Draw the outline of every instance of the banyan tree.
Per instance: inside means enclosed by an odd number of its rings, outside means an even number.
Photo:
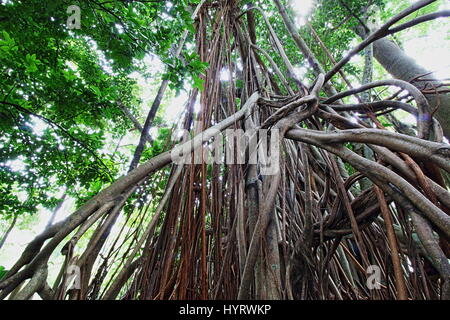
[[[155,116],[173,78],[169,70],[160,84],[144,123],[132,122],[141,135],[124,174],[93,194],[64,220],[51,224],[28,244],[0,282],[0,298],[5,299],[139,299],[292,299],[296,300],[399,299],[450,299],[450,192],[450,144],[450,99],[448,84],[407,56],[396,39],[398,34],[439,20],[445,28],[450,11],[430,0],[417,1],[376,21],[372,18],[383,4],[396,1],[317,1],[315,10],[320,12],[299,29],[288,0],[204,0],[199,1],[181,1],[192,21],[192,28],[180,31],[175,42],[161,49],[182,68],[190,63],[186,48],[195,53],[203,69],[195,75],[178,124],[172,127],[159,152],[142,159],[155,142],[149,132],[155,126]],[[73,1],[103,6],[104,14],[117,15],[118,8],[146,8],[157,4],[144,0],[118,4],[96,1]],[[356,40],[339,53],[329,38],[344,28]],[[6,97],[1,106],[46,121],[52,117],[11,102]],[[357,55],[364,59],[359,81],[349,75],[349,63]],[[56,253],[64,256],[57,276],[49,277],[49,263]],[[125,122],[133,118],[124,101],[113,101]],[[340,25],[326,26],[326,16],[338,14],[345,17]],[[373,80],[374,64],[383,71],[383,79]],[[415,122],[404,123],[398,114],[408,114]],[[117,22],[130,23],[125,16],[116,16]],[[308,75],[297,72],[299,65],[308,69]],[[70,130],[54,121],[55,130]]]

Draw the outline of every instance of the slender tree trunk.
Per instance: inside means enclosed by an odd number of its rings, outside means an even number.
[[[274,0],[275,3],[281,15],[285,25],[297,46],[308,61],[308,62],[312,67],[315,75],[317,76],[320,74],[325,74],[324,70],[312,51],[308,46],[306,42],[302,39],[296,30],[295,26],[292,21],[287,14],[286,9],[279,0]],[[336,89],[332,86],[331,82],[324,84],[324,88],[326,92],[329,96],[336,94]]]
[[[141,132],[141,136],[137,147],[134,154],[129,170],[130,171],[136,168],[139,163],[139,161],[145,146],[145,142],[149,140],[149,131],[152,125],[154,119],[161,103],[168,85],[168,80],[163,80],[161,85],[155,98],[152,104],[152,106],[149,112]]]
[[[149,132],[155,117],[163,99],[164,95],[169,83],[169,79],[164,79],[161,83],[157,94],[153,102],[144,124],[144,126],[142,127],[140,139],[132,159],[129,169],[130,172],[137,167],[139,163],[143,150],[144,152],[145,143],[150,139]],[[183,34],[173,57],[175,60],[180,58],[183,47],[188,35],[189,31],[187,29]],[[192,15],[192,20],[196,17],[200,9],[206,0],[202,0],[197,6],[195,10]]]
[[[2,248],[8,237],[10,233],[14,227],[16,223],[17,219],[17,215],[15,215],[11,224],[7,230],[4,234],[0,241],[0,249]]]
[[[66,198],[66,194],[64,194],[60,199],[55,209],[53,210],[52,215],[51,215],[49,220],[48,220],[46,228],[48,228],[52,225],[53,225],[55,219],[58,212],[61,208]]]

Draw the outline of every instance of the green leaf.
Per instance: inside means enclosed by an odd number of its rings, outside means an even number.
[[[6,270],[4,266],[0,266],[0,280],[7,274],[8,270]]]
[[[101,96],[102,94],[101,90],[96,86],[91,86],[91,89],[94,91],[97,96]]]
[[[200,78],[199,76],[194,74],[192,77],[193,77],[193,87],[196,88],[197,88],[201,91],[205,90],[204,89],[204,79]]]

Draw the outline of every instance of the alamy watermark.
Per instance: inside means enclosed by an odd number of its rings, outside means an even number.
[[[254,164],[259,166],[262,175],[274,175],[279,172],[280,140],[279,130],[275,129],[270,130],[264,129],[252,129],[244,131],[241,129],[228,129],[223,132],[216,129],[210,128],[189,141],[175,146],[171,152],[171,157],[173,162],[179,165],[184,164],[225,164],[229,165],[234,164]],[[175,138],[182,136],[188,141],[189,131],[183,130],[180,132],[176,132]]]
[[[81,10],[79,6],[75,5],[72,5],[68,7],[66,12],[70,15],[67,19],[66,25],[68,29],[81,29]]]
[[[81,289],[81,273],[80,268],[78,265],[72,264],[73,265],[69,265],[66,271],[64,287],[67,290],[77,290]]]
[[[381,270],[379,266],[375,265],[371,265],[367,267],[366,273],[368,276],[366,281],[366,285],[368,289],[372,290],[375,289],[381,289]]]

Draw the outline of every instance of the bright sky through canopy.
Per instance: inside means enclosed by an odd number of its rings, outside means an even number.
[[[301,26],[305,24],[306,20],[305,20],[307,15],[309,14],[313,6],[314,2],[314,0],[290,0],[291,4],[292,7],[297,16],[296,18],[296,22],[297,26]]]

